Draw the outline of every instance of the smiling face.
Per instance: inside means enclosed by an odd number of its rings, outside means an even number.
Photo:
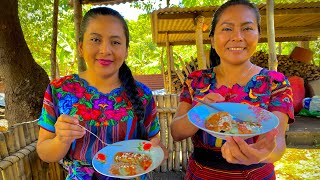
[[[79,43],[79,49],[80,53],[86,62],[88,67],[88,71],[91,73],[104,78],[111,77],[118,77],[119,69],[124,62],[128,54],[128,50],[126,44],[126,38],[122,22],[116,17],[109,15],[99,15],[89,20],[88,24],[83,36],[83,41]]]
[[[249,60],[255,51],[259,38],[258,24],[257,21],[256,16],[253,10],[247,6],[243,5],[232,5],[224,10],[220,16],[215,28],[214,33],[212,38],[211,36],[211,42],[217,53],[220,56],[221,62],[225,63],[236,64],[241,64],[246,61]]]

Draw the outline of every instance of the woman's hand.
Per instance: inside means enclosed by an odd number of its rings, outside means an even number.
[[[150,140],[152,144],[152,146],[156,146],[154,147],[160,146],[162,149],[164,153],[164,157],[163,161],[166,161],[164,160],[168,159],[168,151],[166,147],[161,143],[159,138],[158,137],[157,135],[156,137],[155,137]]]
[[[213,92],[209,93],[202,98],[202,100],[208,103],[212,103],[221,102],[225,101],[225,98],[221,95],[218,93],[211,93]],[[198,103],[198,105],[200,104],[202,103]]]
[[[226,160],[227,162],[235,164],[242,164],[247,165],[256,164],[261,162],[265,160],[269,157],[276,147],[276,135],[278,134],[278,130],[274,129],[269,132],[265,134],[260,136],[257,142],[253,144],[247,144],[242,138],[238,137],[226,137],[226,143],[221,147],[222,155]]]
[[[76,139],[82,138],[86,132],[85,131],[84,129],[77,125],[78,123],[79,125],[79,121],[76,117],[72,117],[67,115],[62,114],[64,115],[59,116],[56,123],[55,124],[56,134],[56,138],[63,143],[68,144],[70,144]]]

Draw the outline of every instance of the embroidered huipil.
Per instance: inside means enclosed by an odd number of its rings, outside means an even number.
[[[292,100],[292,90],[286,77],[281,73],[274,71],[270,71],[266,69],[262,69],[259,73],[253,76],[245,86],[241,86],[238,84],[233,85],[233,87],[229,88],[223,85],[218,88],[216,87],[217,79],[212,67],[211,69],[201,70],[195,71],[189,75],[184,84],[183,89],[180,95],[180,102],[186,102],[192,104],[193,107],[197,102],[193,101],[193,97],[202,98],[207,94],[211,92],[220,94],[225,98],[225,102],[232,102],[248,104],[260,107],[269,111],[279,111],[288,115],[289,117],[289,123],[293,122],[294,118]],[[192,141],[195,148],[199,148],[208,151],[221,152],[221,147],[226,141],[215,137],[200,129],[196,134],[192,136]],[[201,179],[201,177],[197,177],[197,172],[189,172],[191,166],[196,168],[197,164],[191,164],[195,162],[192,160],[187,171],[188,177],[198,178]],[[250,144],[256,141],[257,137],[246,139],[246,142]],[[227,164],[221,166],[229,166]]]
[[[125,93],[123,87],[112,90],[109,94],[103,94],[93,87],[88,85],[87,81],[74,74],[57,79],[51,82],[47,88],[45,94],[42,112],[38,122],[40,127],[54,133],[55,131],[54,125],[58,117],[62,114],[73,116],[78,115],[80,123],[99,137],[106,142],[111,144],[119,141],[133,139],[141,139],[141,137],[137,137],[137,116],[134,114],[132,105]],[[68,166],[69,172],[67,179],[90,179],[94,171],[91,165],[92,157],[105,146],[90,133],[86,133],[83,138],[75,140],[72,144],[65,162]],[[144,128],[142,130],[147,132],[148,139],[154,136],[159,132],[160,128],[159,122],[156,116],[156,106],[150,89],[140,82],[136,82],[139,96],[143,103],[145,110],[145,117],[143,121]],[[103,177],[106,179],[111,179],[113,178]]]

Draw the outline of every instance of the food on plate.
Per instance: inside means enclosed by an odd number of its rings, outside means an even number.
[[[227,112],[218,112],[209,116],[205,122],[205,127],[210,130],[217,132],[232,134],[253,134],[257,132],[261,129],[262,125],[260,123],[256,122],[252,122],[248,121],[244,122],[238,122],[232,119],[232,116]]]
[[[112,165],[109,171],[111,174],[116,175],[126,176],[130,176],[142,173],[149,168],[152,164],[152,160],[148,155],[134,152],[117,152],[114,157],[114,162],[116,163]]]

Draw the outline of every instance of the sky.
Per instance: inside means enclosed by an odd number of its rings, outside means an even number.
[[[125,19],[132,20],[137,20],[139,15],[140,14],[145,13],[141,10],[140,10],[133,8],[130,7],[130,3],[124,3],[124,4],[109,6],[112,8],[116,10],[121,14],[123,15]],[[170,0],[170,4],[178,5],[181,0]],[[159,2],[162,3],[161,7],[165,7],[166,6],[166,2],[167,1],[163,0]],[[160,1],[158,0],[154,0],[158,2]]]

